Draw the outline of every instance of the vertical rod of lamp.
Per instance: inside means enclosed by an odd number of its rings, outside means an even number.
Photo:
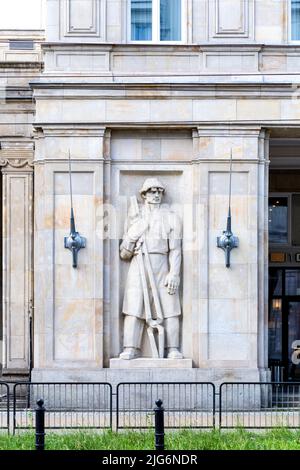
[[[225,253],[225,264],[228,269],[230,266],[230,258],[231,250],[239,246],[239,241],[238,237],[234,236],[232,232],[231,225],[231,203],[232,181],[232,150],[231,148],[230,163],[229,186],[228,214],[227,217],[227,225],[226,229],[221,236],[217,237],[217,247],[221,248]]]
[[[86,238],[82,237],[76,230],[73,203],[72,177],[71,167],[71,163],[70,150],[69,151],[69,172],[70,194],[71,211],[70,218],[70,232],[69,236],[64,238],[64,247],[72,252],[72,264],[73,268],[77,268],[78,258],[78,253],[81,248],[86,248]]]

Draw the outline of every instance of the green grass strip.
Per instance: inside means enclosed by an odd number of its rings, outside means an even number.
[[[285,429],[277,429],[266,432],[248,432],[241,429],[231,432],[214,430],[216,431],[202,432],[186,430],[175,432],[166,431],[165,440],[165,444],[166,450],[296,450],[300,449],[300,431],[293,431]],[[154,450],[154,432],[123,432],[117,433],[108,431],[101,433],[83,432],[83,431],[78,432],[60,433],[47,432],[45,441],[47,450]],[[34,433],[21,433],[14,436],[9,436],[4,434],[0,434],[0,450],[33,450],[35,440]]]

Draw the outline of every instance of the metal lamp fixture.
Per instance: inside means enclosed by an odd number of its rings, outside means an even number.
[[[225,253],[225,259],[226,267],[229,268],[230,266],[230,256],[231,250],[239,246],[239,241],[238,237],[234,236],[231,229],[231,194],[232,172],[232,150],[231,148],[230,168],[229,191],[229,201],[227,221],[227,225],[226,229],[220,237],[217,237],[217,247],[222,248]]]
[[[86,238],[82,237],[76,230],[75,225],[75,220],[73,206],[72,183],[71,165],[70,150],[69,152],[69,170],[70,192],[71,205],[70,228],[70,234],[68,237],[64,237],[64,247],[72,252],[72,264],[73,268],[77,268],[78,254],[81,248],[86,248]]]

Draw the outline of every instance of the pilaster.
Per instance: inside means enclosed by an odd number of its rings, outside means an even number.
[[[194,320],[198,319],[199,341],[198,346],[199,368],[242,368],[255,369],[267,367],[266,356],[267,263],[267,220],[266,211],[268,168],[268,159],[267,132],[258,126],[243,126],[235,125],[211,127],[203,125],[193,132],[195,206],[199,208],[196,219],[199,252],[195,260]],[[229,199],[229,180],[231,151],[233,160],[232,167],[232,188],[231,205],[233,234],[239,238],[239,247],[231,251],[231,267],[226,269],[224,252],[217,247],[217,238],[226,228]]]
[[[2,173],[2,198],[3,202],[2,221],[2,232],[3,242],[2,246],[3,288],[3,374],[27,373],[29,369],[30,358],[29,319],[32,314],[33,298],[32,246],[33,223],[33,166],[32,162],[34,149],[32,141],[19,141],[15,139],[5,141],[1,139],[0,162]]]
[[[103,245],[102,222],[104,164],[105,144],[105,128],[94,125],[89,126],[71,125],[45,125],[36,129],[35,178],[35,301],[37,314],[35,320],[35,368],[90,368],[103,366]],[[64,237],[70,234],[70,210],[69,153],[71,158],[73,199],[76,229],[86,240],[86,248],[80,250],[78,257],[78,267],[73,269],[71,252],[64,248]]]

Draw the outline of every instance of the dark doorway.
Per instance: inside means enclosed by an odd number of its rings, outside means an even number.
[[[300,381],[300,364],[297,364],[297,351],[300,346],[300,268],[270,268],[269,277],[269,297],[270,301],[269,306],[269,365],[273,371],[276,366],[282,368],[283,376],[275,377],[291,381]]]

